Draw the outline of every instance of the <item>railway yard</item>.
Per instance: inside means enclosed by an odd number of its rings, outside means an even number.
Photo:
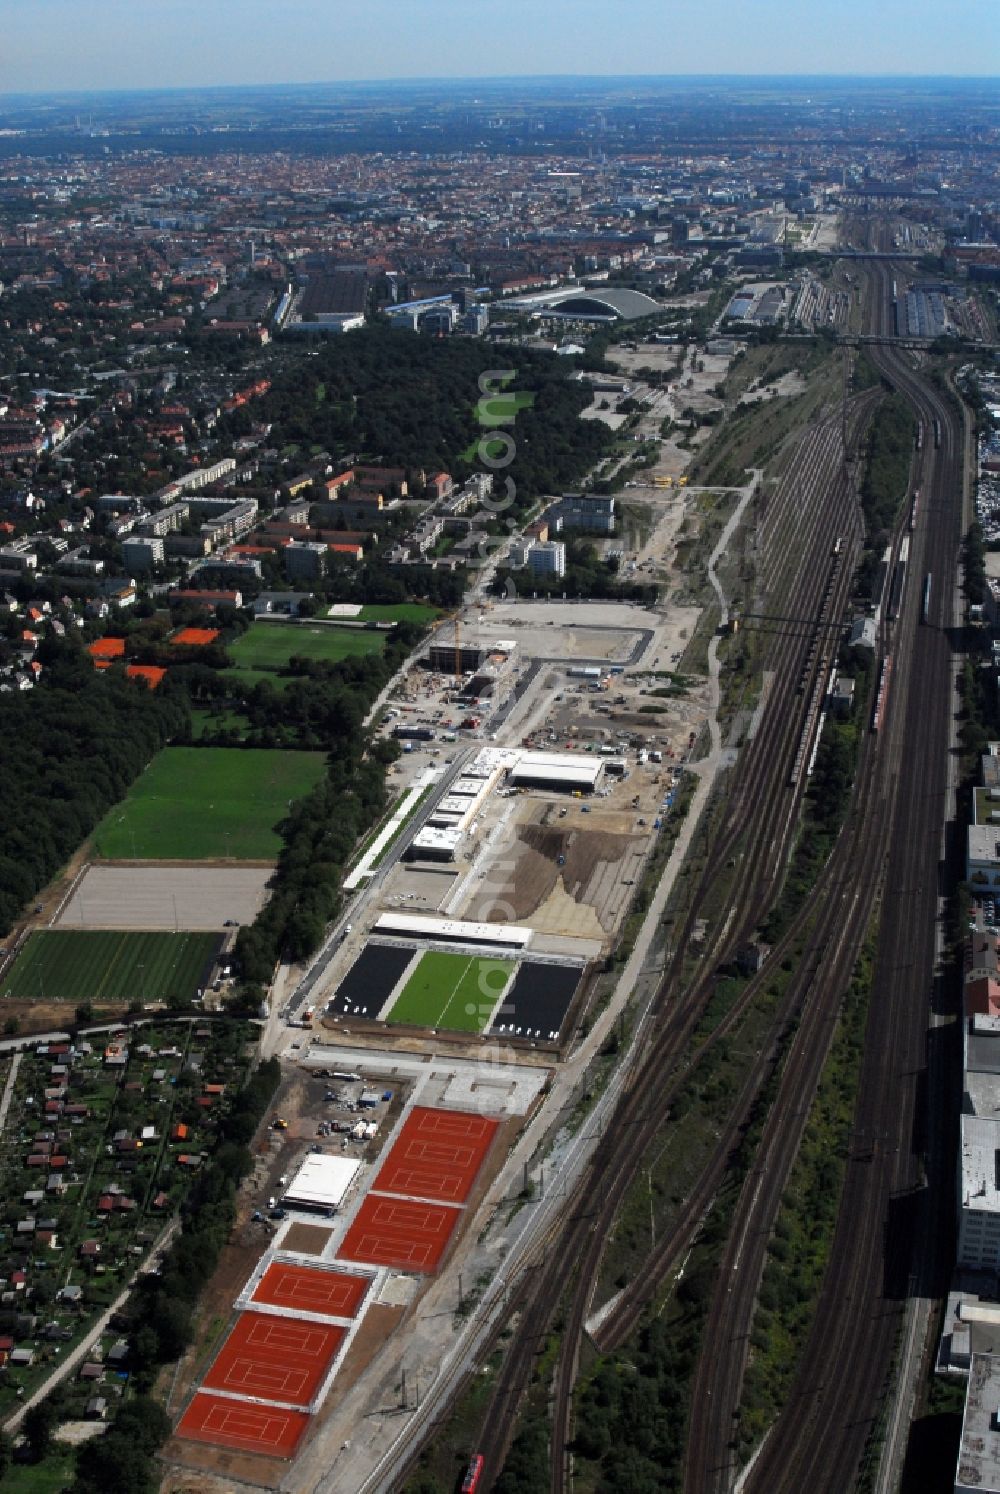
[[[369,6],[338,26],[317,6],[234,30],[204,5],[180,30],[143,5],[67,15],[34,50],[19,13],[6,27],[24,76],[0,102],[0,759],[4,763],[0,860],[0,1486],[20,1494],[1000,1494],[1000,88],[972,5],[866,23],[635,7],[598,33],[584,6],[483,42],[463,10]]]
[[[894,1397],[912,1394],[915,1330],[907,1331],[906,1384],[891,1378],[903,1332],[947,1286],[941,1199],[927,1190],[919,1111],[939,903],[938,863],[948,792],[949,713],[927,713],[927,699],[948,702],[955,674],[946,631],[955,608],[964,436],[955,409],[906,354],[887,344],[869,355],[935,441],[917,442],[908,502],[889,546],[885,599],[874,611],[874,669],[848,807],[828,856],[754,968],[719,1006],[716,975],[761,937],[794,853],[863,541],[854,470],[877,394],[860,392],[786,441],[765,489],[640,489],[650,520],[631,562],[670,577],[682,535],[718,512],[753,525],[753,581],[720,556],[728,588],[741,587],[740,633],[720,629],[705,656],[699,623],[710,597],[674,583],[659,608],[530,601],[485,602],[434,633],[431,654],[402,675],[380,722],[407,745],[397,778],[418,809],[359,875],[353,905],[285,1012],[292,1025],[274,1039],[303,1074],[349,1074],[390,1101],[376,1141],[345,1125],[339,1156],[356,1156],[364,1180],[319,1232],[291,1205],[239,1302],[253,1319],[255,1280],[308,1268],[371,1273],[368,1300],[392,1314],[384,1352],[330,1342],[326,1400],[285,1393],[289,1427],[246,1433],[220,1416],[208,1378],[185,1409],[176,1444],[219,1473],[243,1436],[294,1437],[296,1488],[394,1488],[479,1365],[490,1360],[489,1393],[478,1395],[473,1446],[488,1486],[500,1473],[545,1350],[549,1356],[550,1480],[557,1491],[591,1475],[574,1447],[580,1378],[595,1359],[622,1353],[712,1233],[717,1245],[692,1370],[682,1485],[693,1494],[743,1487],[845,1491],[880,1457],[888,1479],[898,1475],[902,1450]],[[874,971],[839,1213],[810,1327],[780,1410],[745,1470],[746,1448],[736,1436],[768,1251],[855,973],[866,958]],[[392,1160],[409,1126],[435,1115],[460,1129],[483,1117],[490,1136],[460,1179],[421,1180],[419,1139],[415,1171]],[[891,328],[893,273],[877,262],[861,271],[867,333]],[[719,1064],[729,1093],[707,1133],[681,1118]],[[756,686],[720,685],[719,647],[752,660]],[[615,1032],[628,1039],[583,1111],[579,1095]],[[635,898],[653,908],[616,984],[616,947],[637,928]],[[635,1201],[649,1172],[650,1238],[635,1243]],[[408,1425],[369,1411],[363,1436],[350,1436],[363,1407],[395,1401]],[[301,1148],[309,1131],[307,1108],[293,1138]],[[941,584],[918,589],[932,562]],[[922,784],[917,809],[906,780]]]
[[[848,213],[839,228],[857,257],[801,282],[789,344],[747,345],[730,322],[697,345],[616,345],[586,415],[618,431],[628,417],[652,456],[619,493],[613,529],[587,537],[643,600],[587,601],[533,593],[527,580],[494,596],[487,568],[459,612],[440,613],[371,711],[370,731],[399,748],[387,771],[390,806],[353,855],[338,917],[308,965],[281,966],[262,1014],[262,1056],[281,1058],[281,1085],[257,1138],[232,1237],[205,1293],[196,1336],[161,1386],[174,1430],[163,1450],[167,1489],[377,1492],[427,1486],[495,1488],[519,1439],[534,1436],[537,1487],[600,1489],[608,1450],[586,1421],[611,1382],[625,1383],[655,1339],[683,1345],[663,1487],[696,1494],[897,1489],[935,1304],[949,1293],[949,1158],[926,1118],[947,1092],[942,953],[945,896],[963,874],[945,827],[955,810],[961,540],[968,517],[969,415],[931,359],[897,333],[912,261],[892,258],[901,220]],[[268,900],[277,836],[247,832],[247,802],[213,787],[191,803],[170,797],[184,776],[167,748],[81,860],[37,907],[33,930],[6,955],[4,996],[47,1002],[116,999],[137,978],[163,1002],[195,992],[209,1011],[229,981],[233,932]],[[809,1303],[776,1361],[761,1309],[835,1064],[847,1078],[841,1149],[824,1176],[834,1197]],[[891,390],[914,424],[905,491],[877,545],[877,580],[867,597],[857,585],[875,550],[860,491],[870,431]],[[148,816],[170,822],[182,811],[201,826],[197,850],[144,860]],[[750,280],[734,302],[749,309],[772,282]],[[754,1376],[779,1362],[766,1410]],[[295,771],[314,782],[322,754],[302,752]],[[224,784],[236,748],[211,748]],[[823,320],[831,341],[794,344]],[[91,975],[98,951],[118,982]]]
[[[922,1120],[941,893],[938,870],[951,790],[949,758],[966,433],[959,407],[927,373],[926,361],[894,344],[896,265],[857,261],[836,303],[882,380],[908,402],[919,438],[870,618],[875,640],[854,707],[856,754],[841,819],[799,896],[786,887],[809,833],[810,789],[847,632],[861,606],[853,588],[866,533],[858,489],[867,431],[884,389],[850,386],[851,346],[823,399],[801,373],[760,385],[770,404],[804,399],[811,411],[739,485],[676,480],[691,457],[664,435],[660,463],[628,492],[627,575],[658,583],[656,605],[479,596],[435,627],[381,701],[372,725],[403,748],[390,776],[394,805],[350,868],[344,911],[309,969],[282,972],[263,1047],[283,1057],[285,1077],[199,1337],[171,1384],[167,1487],[402,1490],[415,1466],[449,1478],[474,1454],[481,1488],[493,1486],[524,1420],[544,1412],[551,1490],[598,1487],[596,1456],[577,1435],[595,1365],[622,1363],[655,1314],[690,1340],[684,1446],[669,1483],[695,1494],[771,1489],[843,1493],[863,1477],[898,1478],[928,1303],[947,1292],[946,1204],[929,1184]],[[785,1393],[762,1438],[740,1439],[768,1254],[854,981],[865,966],[872,995],[856,1041],[857,1092],[829,1256]],[[697,1313],[676,1307],[688,1271],[701,1283]],[[658,430],[666,397],[639,383]],[[728,353],[707,371],[719,391],[733,361]],[[754,397],[734,385],[734,408]]]

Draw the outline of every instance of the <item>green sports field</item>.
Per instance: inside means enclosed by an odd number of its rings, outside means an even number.
[[[483,1032],[500,997],[515,969],[514,961],[435,952],[428,952],[422,956],[413,974],[400,994],[387,1019],[391,1023],[402,1023],[456,1031]]]
[[[359,615],[359,620],[366,622],[411,622],[423,625],[432,622],[439,614],[439,609],[422,603],[401,603],[397,604],[364,604]]]
[[[132,787],[125,800],[111,809],[94,834],[93,856],[110,860],[275,860],[282,846],[276,827],[287,815],[290,803],[310,791],[325,774],[325,755],[318,753],[258,749],[173,747],[162,750]]]
[[[257,622],[239,639],[228,646],[228,653],[236,669],[282,671],[293,656],[300,656],[314,662],[339,662],[347,658],[382,651],[385,635],[374,631],[325,625]]]
[[[32,933],[0,981],[1,996],[24,1000],[64,1000],[70,1003],[187,1001],[203,986],[222,943],[220,936],[212,933],[187,934],[69,930],[45,930]]]

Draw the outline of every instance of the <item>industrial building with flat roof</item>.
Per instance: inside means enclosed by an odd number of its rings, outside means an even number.
[[[1000,1494],[1000,1425],[997,1420],[1000,1407],[1000,1358],[984,1354],[972,1354],[954,1488],[955,1494]]]
[[[479,753],[428,816],[425,826],[414,836],[407,851],[407,859],[454,860],[464,834],[471,828],[484,807],[489,795],[499,782],[506,764],[501,756],[487,749]]]
[[[330,1211],[340,1206],[361,1166],[357,1159],[317,1152],[306,1157],[284,1194],[285,1202],[308,1208]]]
[[[566,791],[595,792],[600,782],[605,763],[599,758],[582,754],[553,754],[523,750],[508,775],[511,786],[524,786]]]
[[[973,824],[967,828],[967,854],[966,877],[974,897],[979,893],[1000,891],[1000,826],[990,824],[984,825]]]
[[[997,1270],[1000,1265],[1000,1132],[1000,1122],[993,1115],[985,1116],[963,1114],[960,1118],[960,1197],[958,1255],[959,1264],[971,1268]]]
[[[532,937],[532,929],[515,925],[477,922],[394,913],[383,913],[376,920],[372,930],[374,934],[422,939],[439,942],[465,944],[471,946],[491,946],[509,950],[527,947]]]

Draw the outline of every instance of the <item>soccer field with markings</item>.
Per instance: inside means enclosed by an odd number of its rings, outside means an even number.
[[[388,1022],[468,1032],[483,1032],[515,969],[515,961],[430,951],[425,953],[388,1014]]]
[[[313,661],[338,662],[344,659],[382,651],[386,635],[381,632],[322,625],[265,623],[255,624],[237,640],[228,646],[229,656],[237,668],[279,671],[286,668],[290,659],[297,656]]]
[[[277,827],[287,815],[291,802],[309,792],[324,775],[326,763],[324,753],[259,749],[169,747],[160,752],[131,788],[125,800],[111,809],[94,833],[94,856],[109,860],[276,860],[282,844]]]
[[[64,1000],[71,1003],[138,1001],[149,1002],[189,1001],[204,984],[221,947],[221,937],[212,933],[181,934],[74,930],[46,930],[33,932],[0,981],[0,994],[9,998],[40,1001]]]

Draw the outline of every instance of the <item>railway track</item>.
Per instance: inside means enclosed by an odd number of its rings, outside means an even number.
[[[621,1295],[596,1332],[599,1348],[620,1342],[638,1320],[646,1303],[690,1242],[727,1169],[729,1159],[764,1084],[780,1056],[782,1041],[802,1002],[804,983],[798,982],[788,992],[772,1022],[770,1035],[747,1075],[712,1158],[693,1189],[678,1222],[661,1244],[652,1250],[638,1276]],[[557,1368],[554,1393],[552,1491],[564,1489],[567,1471],[559,1451],[569,1444],[571,1401],[583,1328],[614,1213],[635,1173],[628,1165],[616,1172],[616,1189],[605,1198],[603,1227],[595,1227],[584,1244],[584,1258],[579,1270],[581,1284],[574,1297],[563,1338],[564,1350]],[[808,698],[810,684],[823,681],[834,644],[823,628],[826,594],[822,595],[815,640],[823,639],[824,647],[811,643],[800,677],[798,693]],[[784,865],[788,843],[768,876],[756,878],[757,903],[747,898],[739,926],[746,936],[772,902]],[[747,989],[737,1007],[685,1065],[685,1071],[736,1022],[758,993],[767,976]],[[654,1138],[680,1083],[664,1086],[661,1072],[656,1117],[643,1136],[635,1138],[637,1159]],[[851,576],[851,565],[846,566],[833,600],[835,609],[843,610]],[[770,721],[777,738],[783,725],[781,702],[772,699]],[[841,517],[852,539],[858,522],[854,509]],[[805,909],[787,938],[789,948],[809,913]],[[852,417],[856,424],[868,415],[863,401]],[[798,797],[794,798],[794,818],[787,828],[791,834],[798,817]],[[829,429],[820,427],[818,442],[829,439]],[[767,833],[766,824],[760,824],[757,845]],[[790,783],[802,782],[793,765]],[[748,867],[757,866],[753,853],[745,857]],[[842,536],[838,535],[835,550],[843,551]],[[801,739],[794,763],[802,761]],[[837,461],[843,460],[839,442],[836,448]],[[765,776],[774,769],[757,765]],[[735,783],[733,799],[740,802]],[[815,558],[809,568],[815,576]],[[771,573],[776,583],[781,573]],[[788,609],[796,616],[794,602]]]
[[[866,818],[866,838],[886,859],[886,892],[852,1148],[832,1253],[813,1327],[789,1402],[748,1477],[747,1490],[843,1490],[853,1487],[887,1375],[906,1288],[911,1235],[893,1219],[908,1212],[921,1169],[911,1144],[933,956],[937,846],[943,809],[947,732],[946,710],[928,715],[928,701],[946,701],[951,680],[944,637],[917,626],[920,598],[911,583],[894,639],[895,672],[888,733],[881,734],[873,775],[875,806]],[[846,952],[859,947],[875,887],[870,849],[857,847],[852,938],[844,937],[845,958],[832,964],[816,998],[818,1021],[801,1027],[759,1150],[765,1162],[753,1187],[743,1188],[709,1314],[694,1384],[685,1487],[700,1494],[730,1490],[734,1479],[732,1440],[756,1298],[769,1239],[829,1044],[828,1033],[851,968]],[[957,555],[958,526],[947,493],[954,479],[954,455],[940,463],[924,454],[923,468],[933,481],[931,515],[919,535],[917,557],[933,554],[951,589]],[[949,418],[948,406],[897,355],[888,351],[875,355],[883,371],[907,396],[923,421]],[[904,773],[927,789],[918,814],[899,793]],[[921,908],[919,923],[900,916],[901,890]],[[946,447],[955,453],[953,430]]]
[[[886,898],[873,985],[875,991],[868,1026],[854,1129],[879,1143],[871,1161],[849,1163],[829,1267],[814,1324],[788,1406],[753,1470],[748,1489],[840,1491],[851,1486],[862,1463],[889,1373],[909,1282],[923,1165],[915,1143],[919,1077],[923,1071],[937,901],[937,860],[944,805],[951,662],[948,640],[940,627],[919,628],[916,617],[918,597],[912,588],[903,625],[911,661],[905,679],[894,678],[895,706],[899,721],[890,769],[921,787],[918,800],[909,800],[897,815],[889,851]],[[880,353],[880,364],[927,420],[940,419],[943,434],[919,556],[933,555],[935,572],[941,574],[937,608],[948,609],[957,564],[958,522],[953,500],[959,481],[958,441],[951,409],[897,354]],[[931,1291],[942,1286],[940,1258],[931,1261]],[[950,618],[950,610],[937,610],[935,619]]]
[[[751,932],[770,903],[781,877],[798,817],[800,790],[788,784],[808,708],[809,690],[796,691],[796,680],[817,678],[826,656],[795,628],[770,636],[767,663],[777,681],[763,713],[752,751],[744,749],[736,767],[723,819],[684,921],[672,960],[650,1007],[608,1142],[596,1155],[564,1213],[534,1245],[507,1305],[519,1322],[478,1439],[489,1481],[500,1470],[523,1389],[528,1385],[539,1340],[566,1285],[565,1261],[574,1262],[576,1277],[557,1380],[552,1488],[564,1488],[563,1449],[568,1436],[570,1401],[583,1326],[612,1222],[645,1150],[662,1124],[672,1095],[694,1061],[735,1024],[752,994],[690,1054],[686,1052],[712,991],[711,970]],[[764,521],[771,542],[764,556],[767,578],[781,593],[781,611],[797,619],[821,618],[844,606],[860,526],[840,446],[840,412],[815,425],[799,442]],[[774,1065],[777,1039],[790,1017],[799,1013],[804,997],[801,981],[793,990],[744,1088],[711,1166],[704,1173],[685,1213],[638,1285],[622,1299],[601,1327],[601,1342],[618,1341],[670,1266],[678,1247],[690,1235],[723,1173],[743,1114]],[[684,953],[705,895],[735,855],[753,872],[738,886],[730,919],[713,931],[696,977],[682,986]],[[831,579],[830,554],[838,539],[846,560]],[[781,551],[793,545],[805,562],[794,568],[784,562]],[[851,414],[856,432],[868,412],[862,399]],[[832,858],[823,885],[834,889],[838,873]]]
[[[650,1115],[649,1087],[662,1091],[665,1069],[679,1061],[709,997],[712,983],[704,976],[671,1002],[680,982],[685,947],[702,899],[737,846],[757,874],[740,889],[733,916],[708,951],[702,969],[709,971],[751,931],[770,902],[782,871],[798,812],[798,795],[787,786],[806,705],[794,690],[810,641],[794,633],[773,639],[769,661],[780,683],[769,700],[753,751],[745,753],[736,772],[728,810],[651,1016],[648,1054],[636,1069],[613,1125],[618,1140],[600,1153],[569,1209],[565,1233],[549,1267],[539,1272],[524,1305],[526,1325],[517,1335],[486,1416],[481,1443],[490,1476],[498,1471],[509,1437],[513,1413],[530,1375],[536,1340],[564,1286],[561,1260],[578,1260],[580,1284],[565,1340],[575,1347],[560,1373],[557,1392],[557,1423],[567,1417],[577,1345],[612,1219],[633,1176],[638,1157],[656,1134],[665,1114],[661,1093]],[[820,615],[834,541],[857,533],[857,520],[843,468],[838,415],[807,435],[770,509],[776,520],[784,505],[798,523],[797,544],[803,545],[802,516],[809,523],[806,564],[800,567],[786,602],[796,616]],[[843,608],[851,575],[848,563],[839,578],[835,604]],[[601,1199],[596,1216],[583,1200]],[[554,1487],[559,1487],[559,1458],[555,1459]]]

